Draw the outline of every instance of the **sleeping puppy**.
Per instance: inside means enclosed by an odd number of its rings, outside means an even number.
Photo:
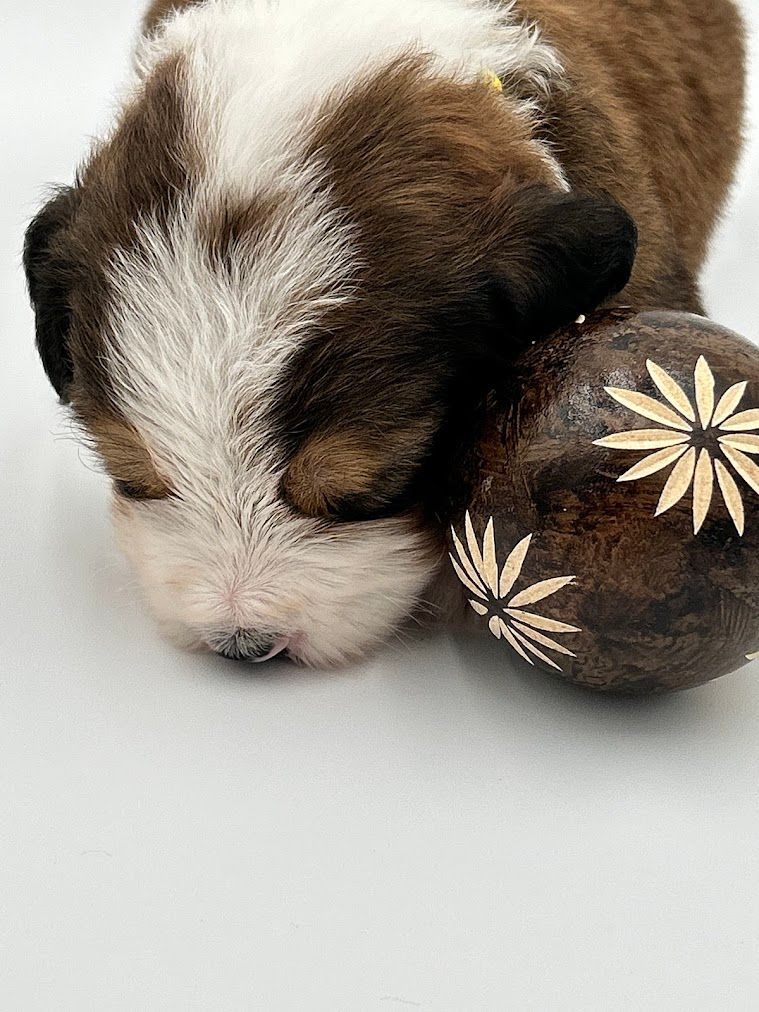
[[[585,0],[524,0],[503,6],[479,0],[211,0],[162,2],[149,8],[136,55],[134,80],[111,134],[90,153],[72,186],[59,190],[28,227],[24,256],[40,354],[52,384],[96,448],[113,482],[113,511],[118,534],[156,616],[179,643],[245,659],[265,659],[282,652],[307,665],[334,665],[358,657],[389,635],[427,593],[441,559],[439,534],[420,506],[431,469],[444,467],[438,437],[469,375],[506,361],[523,344],[610,300],[700,311],[697,274],[732,177],[739,145],[743,82],[741,24],[729,0],[595,0],[591,18]]]

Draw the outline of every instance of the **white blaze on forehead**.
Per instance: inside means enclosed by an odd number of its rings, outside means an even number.
[[[168,481],[195,484],[199,467],[220,477],[229,462],[240,457],[238,442],[245,444],[246,470],[252,456],[261,467],[271,466],[272,448],[260,421],[271,405],[275,385],[289,356],[327,310],[349,298],[351,273],[355,266],[350,231],[332,209],[327,198],[304,173],[297,188],[283,196],[261,236],[247,249],[244,235],[238,247],[230,251],[223,268],[213,264],[205,213],[208,203],[203,191],[185,199],[168,223],[146,222],[140,227],[138,244],[116,254],[110,274],[115,296],[109,322],[109,372],[120,408],[141,434]]]

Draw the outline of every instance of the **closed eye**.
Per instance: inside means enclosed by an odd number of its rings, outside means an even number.
[[[299,512],[310,517],[349,522],[380,519],[407,510],[417,504],[421,491],[420,482],[439,420],[431,410],[427,414],[401,425],[334,427],[311,434],[297,450],[283,478],[282,493],[285,500]]]
[[[374,492],[345,496],[332,503],[325,514],[337,522],[352,522],[384,519],[410,509],[417,504],[419,490],[414,480],[410,479],[406,485],[391,489],[389,483]]]

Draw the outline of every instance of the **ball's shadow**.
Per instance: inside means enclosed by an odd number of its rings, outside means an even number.
[[[632,733],[655,737],[666,735],[727,732],[734,723],[735,713],[746,708],[745,685],[740,676],[732,675],[693,689],[655,695],[617,695],[600,692],[568,682],[530,665],[506,650],[501,642],[480,635],[458,633],[451,636],[451,647],[459,662],[462,675],[475,684],[495,708],[499,708],[512,719],[516,711],[527,720],[547,717],[573,723],[577,731],[628,736]]]

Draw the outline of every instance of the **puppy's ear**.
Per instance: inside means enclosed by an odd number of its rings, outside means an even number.
[[[73,187],[60,190],[39,212],[28,227],[25,238],[23,260],[29,293],[36,320],[36,343],[47,375],[62,401],[67,401],[67,390],[73,375],[73,368],[67,345],[67,339],[70,321],[69,296],[70,282],[66,259],[60,242],[62,232],[72,219],[77,201]]]
[[[593,310],[624,288],[631,275],[637,248],[637,229],[630,215],[610,197],[557,192],[542,186],[532,186],[510,192],[495,210],[488,230],[492,238],[489,251],[490,266],[484,264],[484,272],[490,275],[489,300],[498,331],[520,339],[545,335]]]

